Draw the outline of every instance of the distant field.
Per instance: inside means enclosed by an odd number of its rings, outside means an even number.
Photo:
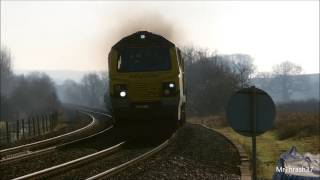
[[[275,169],[277,161],[281,153],[285,152],[295,145],[300,153],[309,152],[315,154],[320,153],[319,116],[319,112],[314,112],[294,113],[290,113],[278,113],[274,129],[257,137],[257,153],[258,163],[257,161],[258,169],[258,177],[265,179],[271,179]],[[224,119],[218,116],[213,117],[199,118],[191,118],[187,120],[192,123],[202,123],[213,128],[222,133],[227,135],[234,140],[242,144],[248,153],[251,154],[251,139],[240,135],[227,126]]]

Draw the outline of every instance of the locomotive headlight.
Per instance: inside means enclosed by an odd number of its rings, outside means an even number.
[[[119,95],[121,96],[119,97],[126,97],[127,94],[126,91],[121,91]]]
[[[124,84],[116,84],[118,85],[114,85],[114,92],[117,97],[119,97],[123,98],[127,96],[127,94],[128,90],[126,85]]]
[[[167,82],[163,83],[163,95],[166,96],[174,96],[176,93],[176,86],[174,82]]]

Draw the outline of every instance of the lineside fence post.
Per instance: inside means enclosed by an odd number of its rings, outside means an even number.
[[[30,118],[29,116],[27,120],[28,122],[28,135],[30,138],[31,134],[31,127],[30,122]]]
[[[54,124],[53,117],[52,113],[49,114],[49,120],[50,118],[52,128],[54,128]]]
[[[38,135],[40,135],[41,131],[40,133],[40,127],[39,116],[36,116],[37,122]]]
[[[34,116],[29,116],[25,118],[19,119],[15,121],[11,121],[11,122],[7,120],[4,121],[4,129],[3,138],[4,142],[10,143],[14,141],[16,141],[27,138],[37,136],[53,131],[53,130],[57,124],[58,118],[58,112],[56,111],[52,111],[54,112],[46,113]]]
[[[39,115],[41,119],[42,129],[42,134],[45,134],[45,128],[44,119],[42,115]]]
[[[20,131],[19,132],[20,129],[19,124],[20,126],[19,121],[20,120],[17,120],[16,129],[16,139],[19,140],[20,133],[19,135]]]
[[[50,131],[49,122],[49,121],[46,114],[44,114],[44,116],[46,120],[46,130],[49,131]]]
[[[34,129],[36,129],[35,125],[35,121],[34,117],[32,117],[33,131],[33,136],[37,135],[36,134],[36,130]]]
[[[10,137],[9,126],[8,121],[4,121],[6,122],[6,133],[7,143],[10,143]]]
[[[47,118],[49,119],[50,129],[51,132],[53,129],[53,125],[52,120],[50,114],[47,114]]]
[[[57,124],[58,114],[55,110],[55,112],[53,112],[52,117],[53,115],[54,128]]]
[[[22,138],[25,138],[25,128],[24,119],[21,120],[22,126]]]
[[[42,115],[42,116],[44,120],[45,124],[45,131],[48,132],[47,120],[45,114]]]

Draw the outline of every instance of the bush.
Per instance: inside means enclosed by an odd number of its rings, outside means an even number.
[[[204,50],[199,50],[192,48],[183,49],[183,57],[185,61],[185,65],[187,90],[187,111],[189,116],[208,116],[219,113],[224,112],[227,105],[228,101],[232,94],[241,88],[249,86],[250,82],[250,76],[254,71],[253,60],[249,55],[241,54],[222,55],[214,54],[210,54]]]
[[[315,99],[308,99],[310,100],[298,101],[292,101],[284,103],[278,104],[277,109],[282,112],[318,112],[319,110],[319,100]]]
[[[275,131],[277,135],[279,140],[282,140],[294,137],[297,138],[302,138],[306,137],[319,135],[320,130],[319,123],[319,112],[279,112],[276,119]]]

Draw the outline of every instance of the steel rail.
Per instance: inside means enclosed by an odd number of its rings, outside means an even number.
[[[81,108],[77,108],[80,109],[83,111],[92,113],[104,115],[110,118],[112,118],[112,116],[108,114],[96,111],[89,110]]]
[[[31,179],[42,179],[68,170],[84,164],[86,163],[94,160],[111,154],[121,149],[125,143],[126,142],[122,142],[116,145],[100,151],[74,160],[61,164],[48,168],[29,174],[15,178],[14,179],[14,180]]]
[[[147,152],[137,157],[122,164],[107,170],[103,172],[87,178],[87,180],[93,180],[107,178],[112,176],[126,169],[135,164],[145,160],[149,158],[165,148],[170,144],[175,134],[173,134],[170,138],[158,146]]]
[[[79,109],[79,110],[81,109],[82,111],[93,112],[91,113],[101,114],[111,118],[112,116],[108,114],[107,114],[104,112],[102,111],[106,111],[102,109],[90,108],[84,106],[78,105],[67,103],[62,103],[65,105],[75,107],[75,109]],[[93,110],[94,109],[96,110]]]
[[[1,160],[3,160],[5,156],[12,154],[21,152],[26,151],[31,148],[34,148],[41,145],[52,143],[56,141],[62,140],[64,138],[74,135],[87,129],[91,127],[96,123],[96,119],[90,114],[84,111],[86,111],[87,110],[78,112],[88,115],[92,119],[91,123],[86,126],[71,132],[70,132],[57,136],[47,139],[38,141],[31,143],[18,146],[6,149],[4,149],[0,150],[0,154]],[[105,115],[108,117],[110,117],[110,115],[102,113],[99,113]],[[94,112],[97,113],[99,112]]]
[[[49,153],[57,149],[74,143],[87,139],[91,138],[107,131],[113,128],[113,125],[109,127],[108,128],[96,133],[83,138],[77,139],[70,142],[65,143],[55,146],[54,146],[47,148],[35,151],[26,151],[26,154],[24,154],[16,156],[13,157],[0,160],[0,164],[2,165],[18,161],[28,158],[41,155],[47,153]]]
[[[1,157],[2,157],[8,154],[18,152],[18,151],[33,147],[39,145],[39,144],[48,143],[48,142],[58,140],[71,135],[75,134],[84,130],[94,125],[96,122],[95,118],[89,114],[85,112],[82,112],[90,116],[92,119],[91,123],[86,126],[71,132],[70,132],[57,136],[47,139],[38,141],[31,143],[18,146],[6,149],[0,150],[0,153]]]

